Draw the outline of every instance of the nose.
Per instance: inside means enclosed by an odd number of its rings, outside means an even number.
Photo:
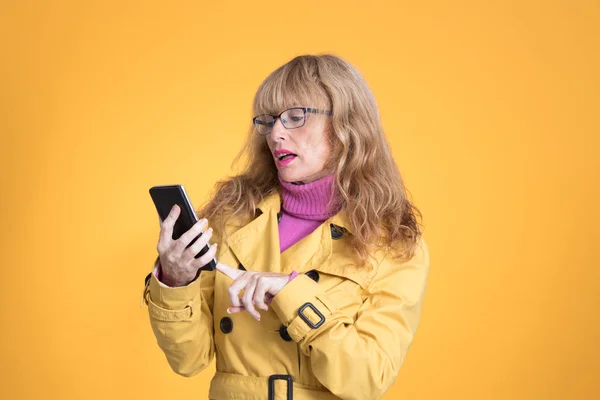
[[[277,141],[279,139],[284,138],[287,134],[287,130],[283,125],[280,118],[278,118],[275,122],[269,135],[270,137],[273,141]]]

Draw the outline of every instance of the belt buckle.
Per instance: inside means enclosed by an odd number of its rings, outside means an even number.
[[[279,374],[274,374],[268,377],[268,400],[275,400],[275,380],[281,379],[287,381],[287,395],[286,400],[293,400],[293,380],[291,375]]]

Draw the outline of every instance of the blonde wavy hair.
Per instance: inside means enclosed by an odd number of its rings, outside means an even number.
[[[367,260],[372,251],[379,249],[390,250],[393,257],[405,260],[412,258],[419,238],[422,233],[417,218],[421,219],[421,213],[408,199],[403,180],[393,159],[383,131],[375,98],[362,76],[354,67],[336,55],[300,55],[273,71],[262,83],[254,96],[252,115],[277,114],[287,108],[299,105],[310,107],[322,107],[333,111],[328,132],[332,150],[330,166],[334,172],[339,205],[349,221],[351,235],[345,236],[354,252],[359,267],[369,267]],[[232,162],[232,167],[244,159],[241,173],[218,182],[210,199],[198,210],[198,214],[208,219],[214,229],[227,235],[225,225],[230,221],[238,221],[240,227],[253,218],[256,207],[267,196],[280,189],[276,166],[265,137],[259,135],[251,124],[244,146]]]

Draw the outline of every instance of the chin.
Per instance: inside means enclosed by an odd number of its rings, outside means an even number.
[[[291,173],[286,171],[282,172],[280,171],[279,173],[282,179],[287,182],[302,182],[307,178],[303,176],[298,174]]]

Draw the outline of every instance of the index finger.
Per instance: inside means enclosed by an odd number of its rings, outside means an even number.
[[[216,268],[218,270],[227,276],[234,280],[236,279],[244,273],[245,272],[240,270],[221,263],[217,263]]]

